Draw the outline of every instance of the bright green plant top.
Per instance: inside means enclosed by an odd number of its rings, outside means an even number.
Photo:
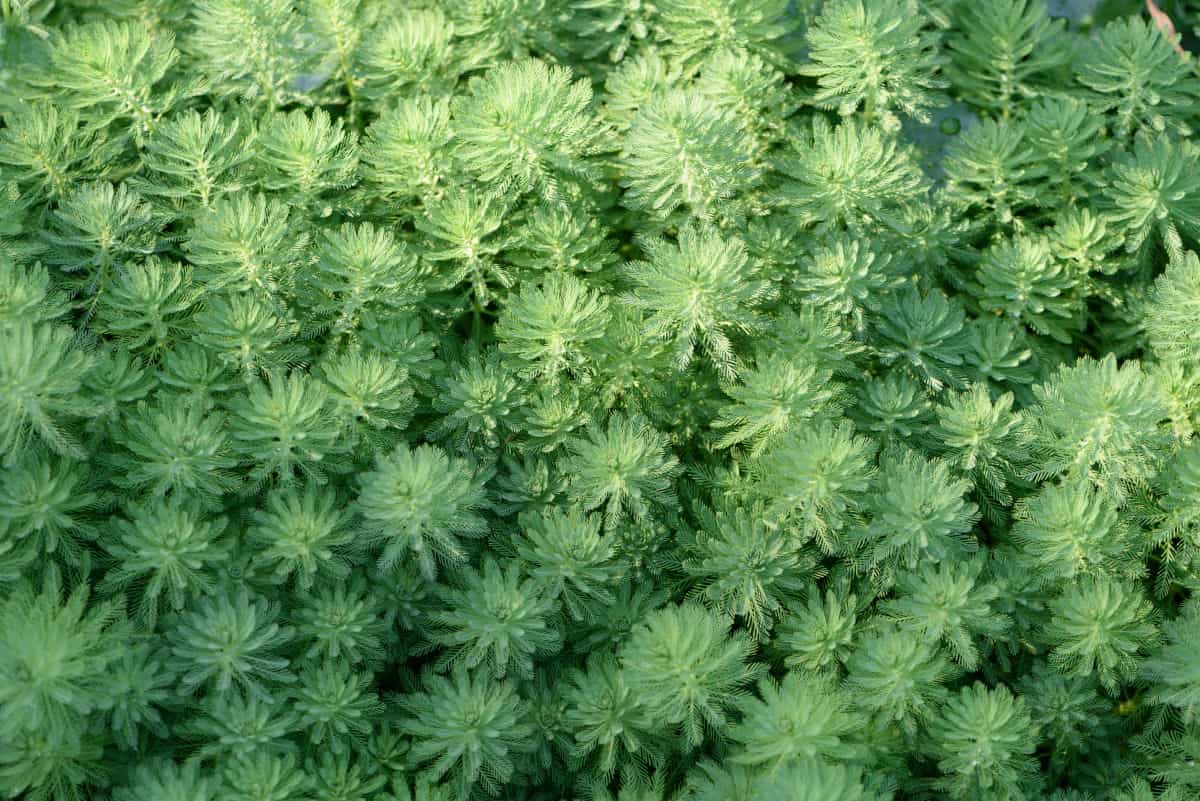
[[[1200,792],[1200,432],[1200,75],[1188,50],[1200,10],[1191,0],[1108,0],[1083,22],[1057,18],[1034,0],[0,0],[0,798],[71,801],[1185,801]]]

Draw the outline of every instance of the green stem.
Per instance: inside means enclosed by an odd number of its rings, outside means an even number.
[[[338,53],[344,80],[347,90],[349,102],[348,109],[349,124],[352,129],[357,129],[358,107],[358,95],[355,87],[349,60],[339,36],[338,43]]]
[[[472,339],[477,347],[482,339],[482,308],[478,298],[478,294],[473,292],[472,295],[473,308],[472,331]]]

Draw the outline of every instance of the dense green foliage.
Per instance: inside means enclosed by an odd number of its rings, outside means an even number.
[[[1141,3],[1105,3],[1092,23],[1057,19],[1037,0],[0,0],[0,797],[51,801],[1185,801],[1200,791],[1200,400],[1200,79],[1193,56]],[[1185,34],[1199,21],[1194,2],[1160,3]]]

